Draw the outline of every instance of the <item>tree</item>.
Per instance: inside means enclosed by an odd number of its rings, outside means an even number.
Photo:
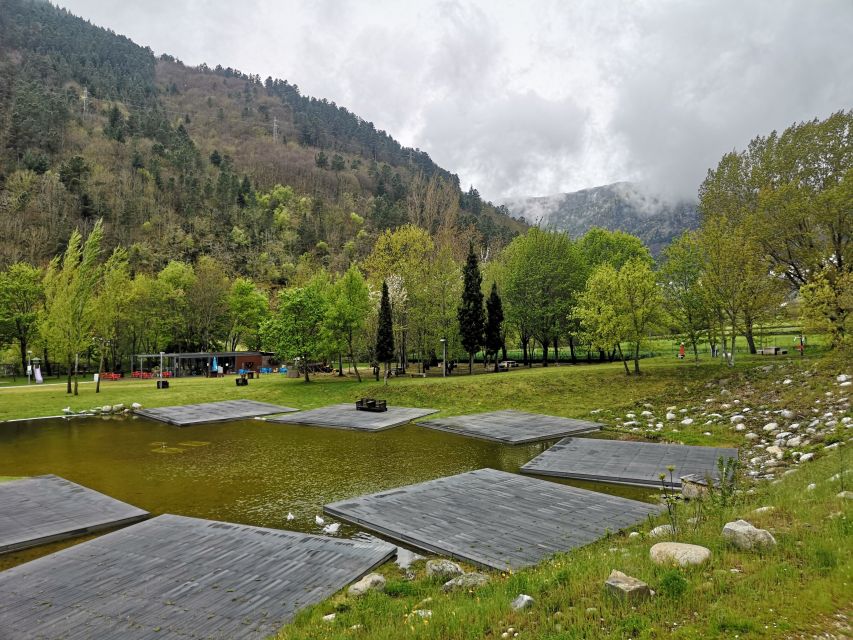
[[[79,354],[90,346],[94,321],[93,302],[101,272],[99,261],[101,240],[103,236],[102,223],[99,219],[85,241],[78,230],[73,231],[62,259],[56,257],[49,265],[44,279],[45,295],[45,312],[41,326],[42,335],[55,353],[63,355],[68,370],[67,393],[72,393],[72,370],[73,374],[73,393],[78,396],[78,374]]]
[[[327,303],[320,286],[315,282],[310,282],[307,286],[284,290],[280,293],[277,313],[268,319],[262,326],[261,333],[263,343],[283,359],[300,358],[306,384],[310,382],[309,365],[313,357],[321,351],[324,322],[327,311]]]
[[[383,280],[379,312],[378,325],[375,347],[375,355],[378,362],[383,362],[385,367],[385,383],[387,383],[389,363],[394,358],[394,342],[392,318],[392,311],[387,283]]]
[[[627,357],[622,353],[621,342],[626,341],[631,343],[635,374],[640,375],[639,359],[641,346],[651,328],[663,318],[663,299],[654,274],[647,262],[641,258],[631,258],[617,271],[612,265],[605,263],[599,266],[590,277],[585,290],[581,295],[575,312],[593,342],[603,348],[616,348],[628,374]]]
[[[0,272],[0,336],[6,335],[18,344],[22,369],[26,371],[28,350],[38,332],[39,313],[43,304],[44,291],[41,271],[27,263],[16,263],[5,272]]]
[[[795,290],[818,279],[817,289],[836,295],[838,304],[833,307],[823,295],[819,307],[840,323],[832,332],[837,335],[844,332],[842,307],[845,294],[843,287],[824,288],[826,283],[847,282],[846,274],[853,273],[853,155],[853,110],[836,112],[823,121],[817,119],[793,125],[782,132],[754,138],[745,151],[725,154],[715,169],[711,170],[700,188],[700,209],[704,220],[721,217],[731,225],[747,225],[756,245],[767,261],[769,270],[784,277]]]
[[[648,248],[644,245],[641,239],[625,232],[619,231],[613,231],[597,227],[592,227],[579,239],[579,246],[589,269],[593,269],[598,266],[605,263],[611,264],[618,271],[630,258],[637,258],[652,264],[653,260]]]
[[[680,332],[684,334],[692,348],[695,360],[698,364],[698,342],[702,334],[707,331],[711,323],[707,302],[708,297],[702,283],[705,258],[695,232],[687,231],[677,238],[663,252],[664,261],[660,270],[659,276],[666,304],[666,308]]]
[[[564,233],[558,233],[532,228],[525,235],[516,237],[506,249],[503,256],[505,276],[503,300],[506,304],[507,319],[516,324],[521,338],[525,359],[529,363],[527,352],[527,343],[532,336],[538,339],[543,346],[543,366],[547,366],[549,344],[557,345],[558,337],[567,331],[575,298],[586,280],[586,268],[578,246]]]
[[[494,371],[498,372],[498,352],[503,346],[503,331],[502,327],[504,318],[501,298],[498,294],[496,283],[493,282],[490,295],[486,302],[487,314],[487,318],[485,330],[485,346],[486,352],[492,355],[494,359]]]
[[[100,392],[100,375],[104,370],[104,362],[107,349],[113,357],[113,368],[115,364],[115,355],[119,350],[120,342],[129,319],[132,286],[126,249],[118,246],[104,264],[102,281],[94,306],[94,337],[98,344],[99,360],[98,372],[99,376],[96,386],[96,393]]]
[[[349,359],[360,383],[361,377],[357,365],[357,360],[355,356],[355,343],[358,333],[362,331],[365,325],[366,319],[370,311],[370,302],[369,289],[358,267],[353,265],[347,271],[333,286],[331,294],[331,301],[327,318],[327,326],[331,334],[338,337],[346,347]]]
[[[485,324],[485,315],[483,305],[483,294],[481,288],[482,278],[480,271],[477,257],[473,249],[473,245],[469,245],[469,251],[463,271],[463,283],[462,300],[457,312],[457,318],[459,323],[462,346],[469,355],[469,374],[472,373],[474,356],[483,344]]]
[[[208,256],[201,256],[195,268],[195,278],[185,291],[188,316],[188,327],[192,341],[203,351],[212,349],[220,339],[225,336],[229,323],[229,310],[228,299],[230,288],[227,276],[217,261]]]
[[[258,288],[250,279],[239,277],[232,282],[227,299],[229,321],[228,342],[231,350],[236,350],[242,340],[249,349],[258,349],[260,345],[259,331],[261,325],[269,313],[269,302],[266,294]]]

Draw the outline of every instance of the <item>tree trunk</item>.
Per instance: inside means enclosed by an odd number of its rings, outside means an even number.
[[[96,394],[100,392],[101,373],[103,369],[104,359],[104,354],[102,348],[100,355],[98,370],[98,376],[96,384]]]
[[[27,352],[27,348],[28,344],[26,338],[22,337],[19,337],[19,343],[21,358],[22,367],[22,371],[26,371],[28,363]]]
[[[619,354],[620,360],[622,360],[626,373],[626,375],[631,376],[630,371],[628,367],[627,360],[625,359],[621,349],[621,344],[617,343],[616,347]]]
[[[747,322],[745,330],[745,337],[748,344],[749,353],[755,355],[757,351],[754,338],[752,322]]]
[[[736,333],[733,331],[731,339],[731,347],[730,356],[728,362],[730,367],[734,367],[735,361],[735,349]]]
[[[634,350],[634,370],[636,375],[640,375],[639,357],[640,347],[640,342],[636,342]]]
[[[600,362],[604,362],[608,359],[606,353],[603,349],[599,349],[599,360]],[[609,359],[612,363],[612,358]]]
[[[70,355],[67,360],[67,394],[72,394],[72,373],[73,361]]]
[[[573,338],[570,334],[569,339],[570,354],[572,363],[573,364],[577,364],[574,342]]]
[[[494,355],[495,356],[494,361],[494,372],[499,372],[499,367],[498,352],[496,351]],[[506,358],[503,359],[506,360]]]
[[[523,360],[524,366],[529,366],[528,351],[528,339],[522,338]]]
[[[383,365],[385,366],[384,379],[384,386],[388,386],[388,381],[390,374],[390,370],[389,363],[387,362]]]
[[[542,364],[543,368],[548,366],[548,349],[550,342],[548,339],[542,341],[543,351]]]
[[[360,374],[358,370],[354,355],[354,351],[352,343],[352,339],[348,340],[349,353],[350,361],[353,368],[357,377],[358,383],[362,382]]]
[[[307,384],[310,382],[309,373],[308,361],[307,354],[303,354],[302,360],[304,369],[304,380]]]
[[[343,353],[339,352],[339,372],[338,377],[342,377],[344,376],[343,371],[343,363],[342,354]]]
[[[74,371],[74,395],[77,396],[78,394],[78,387],[79,365],[79,354],[75,354]]]
[[[558,338],[555,337],[553,340],[554,352],[554,358],[555,366],[559,366],[560,361],[558,341]]]
[[[698,354],[698,347],[697,342],[695,339],[692,341],[692,345],[694,353],[694,359],[696,364],[698,365],[699,361]]]
[[[472,352],[470,353],[469,354],[469,375],[473,374],[473,369],[474,353]]]
[[[45,367],[45,372],[46,376],[52,376],[52,365],[50,360],[49,360],[47,347],[43,348],[43,359]]]

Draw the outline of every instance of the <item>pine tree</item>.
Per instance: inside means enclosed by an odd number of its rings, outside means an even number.
[[[394,343],[391,307],[387,283],[383,281],[378,321],[378,327],[375,348],[377,362],[385,363],[386,377],[387,384],[387,373],[390,361],[394,358]]]
[[[469,374],[472,373],[474,356],[483,344],[483,338],[485,322],[485,315],[483,305],[483,295],[481,289],[482,277],[479,270],[478,261],[473,249],[473,245],[469,245],[469,252],[463,272],[463,283],[462,302],[457,311],[457,317],[459,322],[462,345],[469,355]]]
[[[497,355],[503,344],[502,336],[503,310],[501,298],[498,294],[496,284],[493,283],[489,297],[486,302],[487,316],[485,331],[485,346],[486,352],[494,355],[494,371],[498,372],[498,360]]]

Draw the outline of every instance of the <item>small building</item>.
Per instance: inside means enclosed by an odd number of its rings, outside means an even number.
[[[222,367],[224,373],[254,372],[258,373],[272,370],[274,353],[265,351],[222,351],[218,352],[162,353],[162,365],[165,375],[172,377],[199,376],[210,376],[215,358],[217,367]],[[161,364],[161,354],[137,354],[131,358],[131,375],[135,377],[134,372],[138,372],[146,374],[159,371]]]

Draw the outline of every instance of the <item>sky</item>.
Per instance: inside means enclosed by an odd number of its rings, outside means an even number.
[[[752,137],[853,106],[853,0],[404,0],[145,0],[139,3],[110,0],[54,0],[74,13],[192,66],[203,62],[290,81],[305,94],[336,101],[405,144],[426,151],[441,166],[459,175],[462,186],[475,185],[484,197],[497,202],[510,197],[547,195],[628,180],[669,198],[695,198],[700,182],[725,152],[744,148]]]

